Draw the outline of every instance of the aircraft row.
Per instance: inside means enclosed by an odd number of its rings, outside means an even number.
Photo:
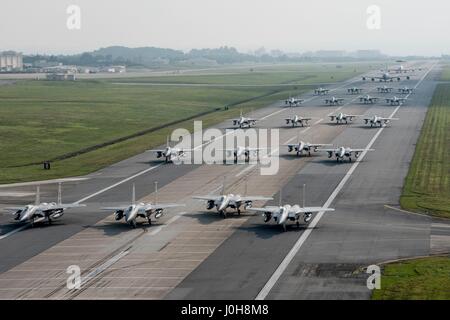
[[[266,201],[273,200],[273,197],[255,196],[242,196],[239,194],[225,194],[223,184],[221,193],[214,195],[201,195],[191,197],[194,199],[205,201],[207,210],[215,209],[223,218],[227,218],[227,209],[233,209],[240,216],[242,208],[247,211],[262,212],[264,222],[268,222],[273,219],[278,225],[282,225],[285,231],[287,221],[294,221],[298,227],[301,216],[306,224],[311,218],[313,213],[323,211],[332,211],[335,209],[320,207],[306,207],[303,200],[303,205],[281,205],[281,189],[280,192],[280,203],[278,207],[273,206],[253,208],[253,202],[258,201]],[[39,186],[37,186],[35,203],[19,207],[8,207],[3,209],[14,213],[14,220],[23,223],[29,223],[32,227],[35,223],[47,221],[50,225],[53,220],[61,218],[67,209],[86,206],[78,203],[66,204],[61,203],[61,184],[58,185],[58,201],[50,203],[40,203],[40,195]],[[110,207],[104,207],[100,210],[114,211],[114,219],[118,221],[122,220],[133,228],[137,228],[137,219],[144,219],[150,226],[152,223],[152,217],[157,220],[163,216],[164,209],[178,207],[184,207],[186,204],[174,203],[140,202],[136,202],[135,195],[135,187],[133,183],[131,202],[116,206]]]

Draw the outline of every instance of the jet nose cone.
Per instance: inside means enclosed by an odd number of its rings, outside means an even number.
[[[218,212],[219,211],[225,210],[228,206],[229,201],[228,198],[224,198],[220,204],[218,208]]]
[[[27,209],[21,213],[20,216],[19,222],[23,222],[29,219],[29,218],[32,214],[31,210],[29,209]]]
[[[226,202],[222,202],[219,207],[218,210],[221,211],[226,209],[227,205],[227,203]]]

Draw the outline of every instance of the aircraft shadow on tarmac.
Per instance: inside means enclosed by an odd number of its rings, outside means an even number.
[[[147,164],[151,166],[154,166],[162,163],[162,160],[156,159],[151,159],[153,160],[143,161],[137,161],[136,164],[145,164],[143,165]]]
[[[379,129],[384,127],[386,128],[390,128],[390,126],[384,126],[380,127],[379,125],[375,126],[365,125],[361,125],[359,126],[354,126],[354,128],[367,129],[365,130],[369,129],[372,130]]]
[[[116,221],[106,222],[101,225],[93,225],[88,227],[90,228],[103,231],[104,235],[113,237],[125,232],[130,232],[134,230],[139,230],[139,229],[151,231],[152,228],[160,226],[158,224],[154,224],[150,225],[144,220],[138,222],[137,220],[136,229],[132,228],[129,224],[122,222],[124,221],[120,221],[114,222]]]
[[[311,152],[311,156],[308,155],[308,153],[304,153],[300,156],[297,156],[295,152],[290,153],[280,154],[279,157],[286,160],[292,160],[307,159],[311,159],[320,158],[321,157],[320,153],[317,153]]]
[[[286,231],[284,231],[282,226],[273,223],[269,223],[259,222],[261,223],[256,222],[252,222],[246,223],[238,227],[239,232],[243,232],[254,233],[258,238],[267,239],[271,238],[275,236],[280,236],[278,235],[287,233],[296,232],[301,232],[305,231],[308,227],[308,225],[301,223],[298,228],[294,223],[288,223],[286,226]]]
[[[230,210],[227,215],[224,219],[220,214],[215,211],[199,211],[196,213],[187,213],[182,216],[186,217],[193,218],[198,220],[199,223],[203,225],[207,225],[221,220],[232,219],[237,219],[243,217],[249,216],[253,216],[255,214],[251,213],[242,212],[240,217],[236,212]]]
[[[358,123],[349,121],[348,123],[342,122],[343,123],[331,122],[326,122],[321,124],[321,125],[332,126],[347,126],[349,127],[354,125]]]
[[[28,222],[8,222],[0,225],[0,235],[3,235],[8,233],[18,228],[20,228],[26,226],[22,231],[35,229],[43,229],[51,227],[55,227],[67,225],[61,220],[55,220],[50,224],[46,221],[36,222],[33,226]]]
[[[355,161],[355,157],[352,157],[352,162],[349,162],[347,158],[338,162],[337,162],[335,158],[331,158],[325,157],[327,158],[315,160],[315,163],[320,164],[321,164],[332,167],[331,166],[350,164],[353,164]]]

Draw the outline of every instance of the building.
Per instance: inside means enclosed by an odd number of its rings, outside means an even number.
[[[126,71],[126,67],[124,66],[108,66],[101,68],[100,72],[115,73],[125,73]]]
[[[0,53],[0,71],[3,72],[22,71],[23,69],[23,58],[22,53],[18,53],[13,51],[6,51]]]

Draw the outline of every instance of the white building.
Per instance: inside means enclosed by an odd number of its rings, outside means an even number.
[[[21,53],[19,53],[12,51],[6,51],[0,53],[0,71],[6,72],[17,71],[22,71],[23,69],[23,57]]]

